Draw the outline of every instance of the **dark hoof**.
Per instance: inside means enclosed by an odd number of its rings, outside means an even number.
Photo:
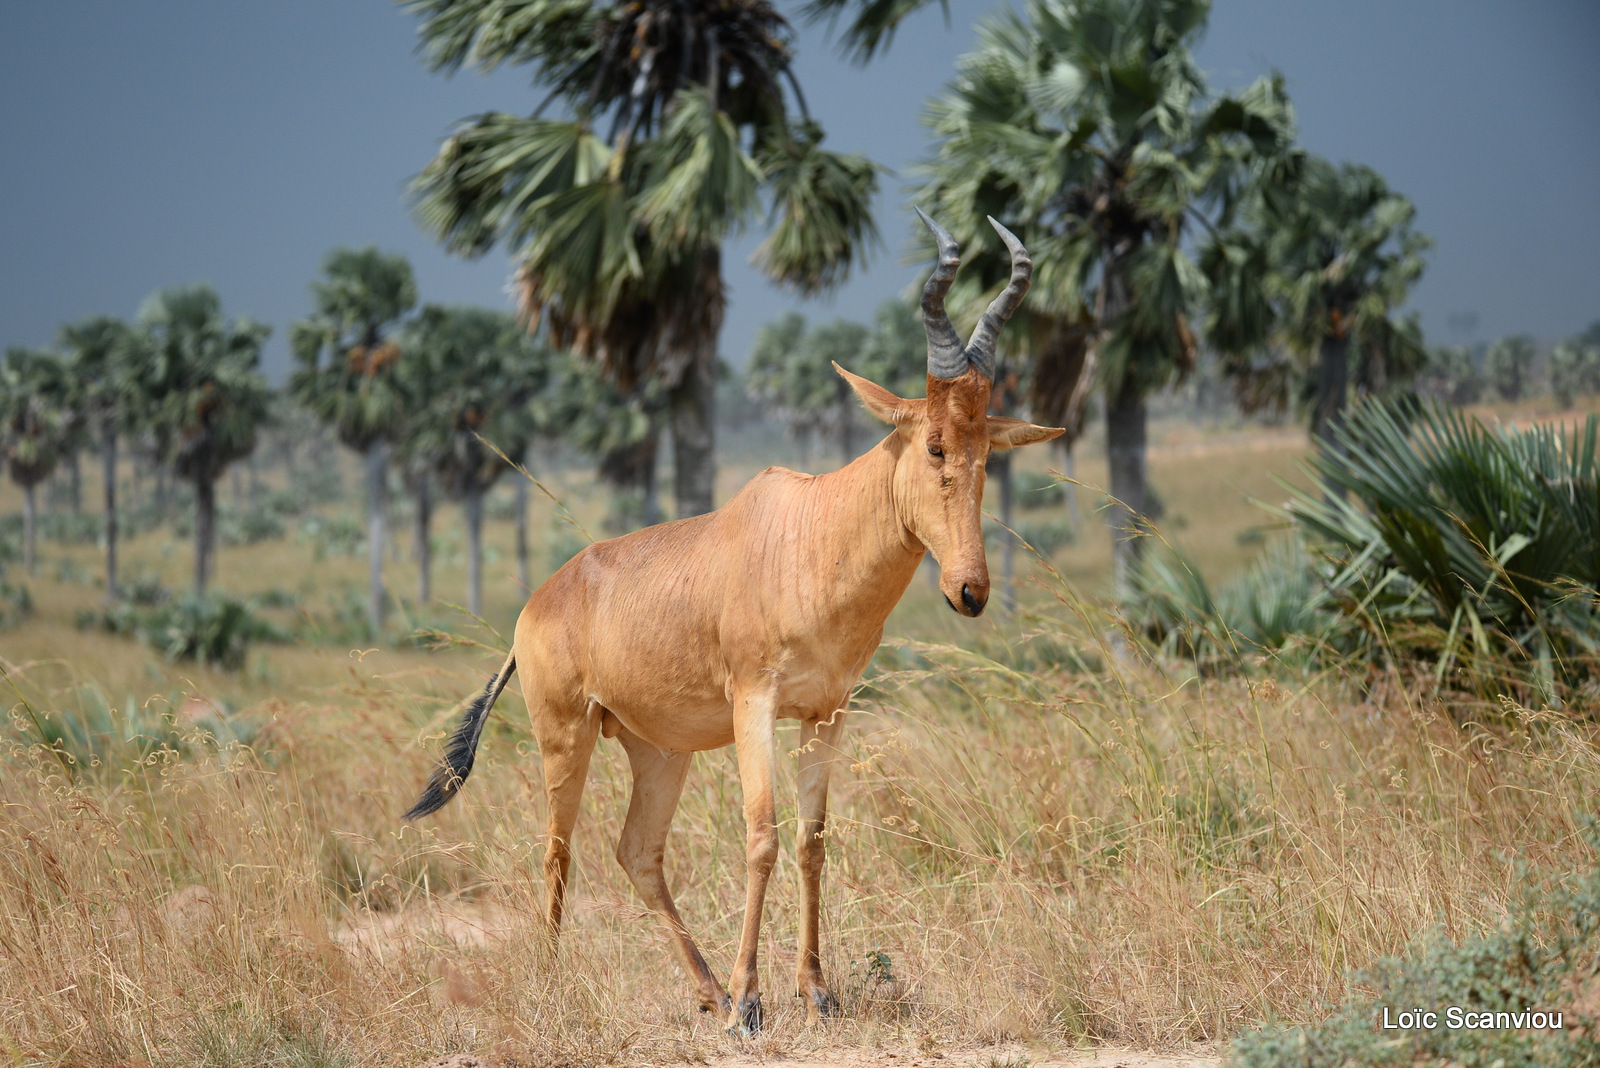
[[[810,1000],[818,1017],[824,1019],[833,1018],[839,1015],[839,1005],[837,1000],[827,989],[816,989],[810,992]]]
[[[742,998],[739,1005],[737,1025],[730,1025],[727,1033],[748,1039],[762,1031],[764,1023],[764,1011],[759,993]]]

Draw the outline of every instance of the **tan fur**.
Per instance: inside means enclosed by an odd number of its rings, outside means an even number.
[[[928,550],[941,563],[941,588],[952,607],[966,616],[980,613],[990,590],[980,522],[986,455],[992,449],[1051,439],[1062,431],[987,416],[990,383],[975,371],[951,382],[930,378],[927,400],[906,400],[841,370],[869,410],[896,427],[885,440],[843,469],[820,477],[769,467],[714,513],[652,527],[586,548],[532,594],[517,623],[513,653],[542,755],[550,805],[547,846],[548,919],[552,933],[560,924],[573,825],[593,746],[602,733],[622,739],[636,784],[616,856],[646,903],[659,915],[703,1008],[729,1012],[729,1025],[749,1031],[761,1026],[756,956],[764,893],[779,848],[774,822],[775,724],[781,718],[802,723],[799,851],[803,881],[797,984],[813,1015],[835,1005],[819,967],[818,910],[827,786],[849,694],[881,641],[883,625]],[[728,992],[718,983],[685,929],[661,875],[664,844],[693,752],[736,744],[747,828],[747,914]]]

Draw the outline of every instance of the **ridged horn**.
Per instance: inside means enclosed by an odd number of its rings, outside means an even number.
[[[914,207],[915,212],[935,238],[938,249],[938,260],[934,271],[925,284],[921,304],[928,345],[927,372],[932,377],[948,380],[959,378],[966,372],[968,363],[966,354],[945,310],[944,301],[960,263],[958,246],[953,238],[918,207]]]
[[[1011,256],[1012,270],[1008,285],[991,303],[975,328],[965,351],[966,359],[990,380],[994,379],[996,364],[996,345],[1000,331],[1021,303],[1031,284],[1032,262],[1026,249],[1012,233],[992,217],[986,217],[1006,246]]]

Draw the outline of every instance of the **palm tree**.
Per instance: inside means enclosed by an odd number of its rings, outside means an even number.
[[[753,397],[783,419],[792,438],[800,445],[802,467],[811,465],[811,443],[822,436],[830,413],[840,402],[836,383],[844,384],[815,342],[816,330],[809,330],[802,315],[790,311],[759,329],[747,366],[747,387]],[[859,343],[849,352],[838,354],[845,366],[855,366]]]
[[[82,415],[99,439],[103,477],[107,600],[119,599],[118,568],[117,450],[119,434],[130,429],[136,405],[130,395],[136,383],[129,357],[136,342],[126,323],[108,316],[96,316],[63,326],[58,333],[58,346],[71,357],[73,374],[77,381]]]
[[[425,306],[402,337],[408,359],[426,363],[425,378],[430,388],[408,428],[407,449],[430,459],[443,491],[462,502],[468,537],[468,610],[475,615],[482,614],[482,507],[484,494],[510,466],[508,458],[523,456],[536,428],[531,401],[546,385],[547,365],[544,353],[512,316],[486,308]]]
[[[0,453],[4,458],[10,478],[24,491],[24,570],[31,573],[36,562],[37,510],[36,487],[52,474],[76,430],[72,404],[73,383],[68,365],[58,354],[47,350],[9,347],[0,366]]]
[[[854,413],[858,402],[847,381],[832,371],[834,362],[847,367],[862,367],[871,331],[862,324],[843,319],[836,319],[812,329],[806,336],[801,355],[806,363],[818,368],[831,388],[831,405],[837,442],[841,453],[841,466],[850,463],[856,456]]]
[[[900,396],[914,396],[926,386],[926,336],[917,304],[891,298],[880,303],[874,313],[874,319],[858,359],[859,366],[846,365],[858,374],[884,386]]]
[[[1495,390],[1505,400],[1515,402],[1521,398],[1528,384],[1536,352],[1533,340],[1529,337],[1521,335],[1501,338],[1489,347],[1486,358],[1486,371]]]
[[[261,348],[271,328],[244,318],[228,323],[223,316],[219,297],[208,285],[162,290],[145,301],[135,321],[141,335],[134,361],[137,368],[134,395],[143,399],[147,418],[163,460],[177,477],[193,482],[196,500],[194,588],[197,596],[205,593],[211,575],[215,543],[215,484],[231,464],[248,456],[255,448],[258,432],[270,415],[271,389],[258,370]]]
[[[1477,367],[1472,350],[1463,346],[1435,346],[1428,350],[1422,376],[1423,384],[1433,393],[1454,405],[1475,404],[1481,396],[1484,386],[1483,374]]]
[[[1547,369],[1551,392],[1563,409],[1570,408],[1577,395],[1589,395],[1600,392],[1600,343],[1586,343],[1582,335],[1564,340],[1554,347],[1548,360]]]
[[[1312,436],[1333,444],[1344,421],[1352,384],[1377,393],[1387,381],[1407,379],[1421,370],[1427,358],[1415,323],[1393,318],[1424,268],[1422,256],[1431,240],[1411,229],[1416,210],[1407,198],[1391,191],[1382,177],[1370,168],[1353,164],[1336,166],[1318,157],[1296,152],[1274,182],[1259,184],[1246,198],[1237,219],[1206,251],[1202,265],[1213,282],[1216,300],[1207,321],[1207,337],[1225,355],[1225,370],[1245,382],[1263,370],[1242,365],[1271,338],[1280,336],[1290,349],[1311,360]],[[1359,358],[1352,367],[1351,345]],[[1295,376],[1276,375],[1285,384]]]
[[[877,172],[865,157],[827,152],[790,69],[792,30],[767,0],[692,5],[669,0],[570,5],[510,3],[506,0],[402,0],[421,17],[422,52],[431,69],[452,72],[469,64],[487,72],[505,63],[531,65],[537,82],[576,116],[572,121],[488,113],[457,129],[414,183],[419,218],[451,251],[476,257],[500,243],[514,251],[522,309],[532,324],[549,323],[554,345],[594,358],[626,394],[647,379],[665,389],[676,463],[675,490],[680,517],[713,507],[715,351],[725,308],[720,249],[725,237],[757,216],[766,197],[773,225],[755,260],[772,279],[810,295],[836,286],[877,235],[869,213]],[[916,3],[890,14],[861,12],[862,33],[890,25]],[[846,5],[821,3],[812,13],[835,14]]]
[[[311,284],[316,312],[291,327],[290,341],[298,366],[290,378],[289,391],[298,401],[335,428],[342,442],[365,456],[368,529],[369,582],[368,621],[374,635],[382,629],[386,604],[383,570],[387,512],[387,478],[389,443],[406,414],[407,399],[397,377],[401,351],[388,337],[417,300],[412,270],[405,258],[369,248],[332,250],[323,263],[323,278]]]
[[[1188,252],[1189,224],[1198,220],[1208,233],[1231,215],[1241,189],[1283,155],[1292,137],[1292,116],[1278,79],[1263,78],[1238,95],[1212,99],[1191,54],[1210,10],[1206,0],[1030,0],[1023,16],[1006,9],[983,23],[977,52],[962,59],[956,79],[928,109],[927,122],[940,140],[920,200],[947,224],[970,258],[950,297],[957,312],[973,318],[1007,276],[1003,251],[983,220],[991,214],[1017,233],[1040,263],[1020,346],[1034,362],[1035,392],[1053,390],[1056,404],[1039,404],[1033,414],[1073,429],[1090,382],[1104,390],[1111,483],[1114,590],[1123,596],[1141,547],[1140,520],[1146,501],[1146,397],[1193,366],[1196,345],[1188,322],[1204,300],[1207,284]]]

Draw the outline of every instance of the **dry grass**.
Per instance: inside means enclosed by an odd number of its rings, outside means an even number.
[[[1196,681],[1146,666],[1080,670],[1097,655],[1083,622],[1055,619],[1030,642],[1004,649],[1005,623],[985,623],[977,653],[951,646],[900,647],[908,667],[881,675],[858,701],[850,738],[854,764],[838,777],[825,896],[826,969],[848,1008],[844,1021],[809,1030],[786,988],[793,960],[795,870],[786,850],[774,886],[762,967],[775,1018],[766,1053],[829,1046],[1022,1040],[1176,1047],[1216,1040],[1271,1014],[1301,1019],[1343,993],[1344,970],[1398,949],[1435,921],[1457,934],[1494,922],[1529,870],[1541,878],[1588,862],[1574,827],[1600,780],[1594,728],[1527,715],[1510,726],[1464,732],[1388,678],[1361,697],[1348,681]],[[10,964],[0,976],[0,1043],[24,1063],[409,1064],[449,1050],[498,1048],[533,1062],[698,1058],[734,1049],[714,1019],[697,1015],[656,931],[609,855],[626,807],[627,773],[618,747],[602,742],[578,830],[574,917],[555,960],[539,952],[540,769],[514,698],[500,710],[469,790],[431,825],[404,827],[394,817],[419,784],[450,704],[441,692],[470,693],[481,671],[420,681],[412,671],[350,678],[336,702],[271,701],[251,748],[200,739],[98,767],[67,767],[29,739],[27,713],[70,710],[76,679],[62,665],[7,666],[19,714],[0,780],[0,940]],[[743,844],[732,754],[700,758],[674,829],[668,875],[711,960],[727,966],[741,917]]]
[[[1212,1043],[1268,1016],[1307,1018],[1344,992],[1345,970],[1400,949],[1434,922],[1458,934],[1492,925],[1521,885],[1592,863],[1576,827],[1600,788],[1600,734],[1590,722],[1512,710],[1461,730],[1434,697],[1393,676],[1197,679],[1179,669],[1111,656],[1103,644],[1114,623],[1043,570],[1027,618],[923,619],[920,582],[892,626],[901,636],[858,699],[834,793],[824,904],[824,968],[846,1008],[844,1019],[809,1029],[790,991],[797,898],[793,851],[785,848],[773,883],[761,963],[771,1025],[760,1055],[911,1045],[929,1050],[1003,1041],[1183,1048]],[[542,791],[537,757],[518,698],[503,698],[465,794],[421,828],[399,824],[457,701],[473,693],[499,661],[479,653],[273,648],[252,678],[173,669],[128,642],[70,631],[39,581],[42,622],[0,636],[12,723],[0,735],[0,1060],[22,1064],[411,1065],[452,1050],[495,1051],[524,1063],[682,1062],[749,1050],[697,1012],[657,930],[610,856],[626,806],[629,776],[619,747],[602,741],[578,826],[571,920],[555,957],[540,950]],[[729,750],[698,758],[669,845],[668,881],[714,967],[729,966],[741,919],[744,853],[735,762]],[[189,692],[228,695],[243,742],[216,743],[181,713],[176,743],[151,750],[111,738],[99,766],[74,765],[38,744],[34,718],[75,715],[89,685],[147,706],[140,723]],[[1258,451],[1204,457],[1211,470],[1260,471]],[[780,819],[792,815],[792,781],[780,785]]]

